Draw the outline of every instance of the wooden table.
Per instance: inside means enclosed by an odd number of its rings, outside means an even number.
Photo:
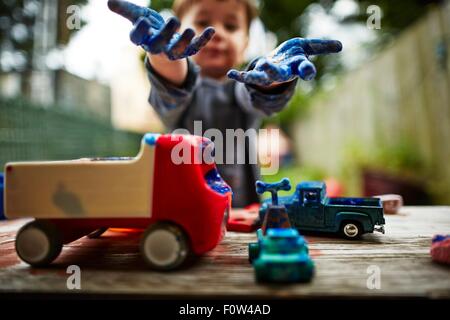
[[[158,273],[147,270],[138,250],[139,232],[108,231],[99,239],[82,238],[64,247],[63,252],[50,268],[32,268],[19,260],[14,249],[14,234],[27,220],[5,221],[0,223],[0,292],[7,295],[12,293],[31,294],[84,294],[159,297],[215,297],[236,298],[240,297],[259,298],[275,297],[282,298],[336,298],[369,297],[450,298],[450,266],[435,264],[430,258],[429,251],[432,235],[439,233],[450,233],[450,207],[404,207],[398,215],[386,216],[386,234],[367,234],[359,241],[349,241],[335,237],[307,236],[312,256],[316,264],[316,275],[310,284],[262,285],[255,283],[253,269],[247,259],[247,244],[255,240],[255,234],[229,232],[221,244],[214,250],[200,259],[188,269],[169,273]],[[66,284],[69,275],[66,271],[68,265],[78,265],[81,269],[81,290],[68,290]],[[369,289],[367,283],[370,276],[380,270],[380,289]]]

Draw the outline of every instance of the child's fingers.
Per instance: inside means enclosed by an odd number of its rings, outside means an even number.
[[[188,47],[187,47],[185,52],[186,56],[190,56],[195,54],[211,40],[215,33],[215,32],[214,28],[210,27],[208,27],[197,37],[193,39]]]
[[[334,40],[309,39],[308,39],[300,39],[300,45],[305,51],[307,55],[317,55],[324,54],[337,53],[342,50],[342,44],[340,41]]]
[[[164,20],[159,13],[149,8],[139,6],[129,2],[120,0],[108,0],[108,6],[110,10],[124,17],[129,20],[134,24],[140,17],[145,17],[149,18],[153,28],[158,29],[164,24]]]
[[[178,19],[172,16],[162,28],[160,32],[150,39],[146,44],[150,49],[152,54],[158,54],[164,51],[165,47],[167,46],[179,27],[180,27],[180,23]]]
[[[145,17],[140,17],[134,25],[133,28],[130,33],[130,39],[134,44],[139,45],[143,44],[147,38],[151,35],[151,22]]]
[[[244,82],[244,78],[243,76],[244,72],[241,72],[237,70],[231,69],[233,70],[228,71],[227,76],[231,79],[235,80],[239,82]]]
[[[227,74],[228,77],[242,83],[257,85],[262,86],[267,86],[273,83],[273,82],[265,72],[253,70],[248,72],[244,71],[230,70]]]
[[[195,36],[195,32],[192,28],[188,28],[180,35],[182,36],[172,38],[172,40],[168,47],[167,54],[169,58],[169,59],[174,60],[181,59],[186,57],[186,50],[191,41],[194,37]]]
[[[306,59],[300,63],[298,67],[298,73],[300,77],[301,78],[306,81],[309,81],[315,78],[316,74],[316,69],[313,63]]]
[[[288,81],[293,76],[291,71],[289,67],[281,65],[277,65],[267,60],[265,60],[260,63],[262,64],[257,65],[255,69],[262,71],[263,71],[267,74],[270,79],[276,82],[281,82]]]

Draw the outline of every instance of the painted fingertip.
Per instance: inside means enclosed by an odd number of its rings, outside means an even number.
[[[166,28],[171,30],[175,30],[179,28],[180,26],[181,25],[179,20],[175,17],[170,17],[172,18],[169,18],[166,24]]]
[[[215,29],[212,27],[208,27],[202,32],[202,36],[207,39],[211,39],[215,33]]]
[[[193,38],[195,35],[195,31],[191,28],[186,28],[183,32],[182,36],[188,38]]]
[[[130,39],[134,44],[139,45],[143,43],[146,37],[150,34],[149,31],[151,27],[150,23],[147,18],[143,17],[142,17],[137,20],[132,29],[130,32]]]
[[[236,70],[231,70],[227,72],[227,76],[232,79],[239,81],[240,81],[241,77],[241,72],[240,72]]]
[[[343,46],[341,42],[337,40],[330,40],[329,45],[330,50],[331,52],[336,53],[341,52],[343,48]]]
[[[306,81],[309,81],[315,78],[316,74],[316,69],[314,65],[309,61],[304,61],[299,65],[298,70],[299,74],[300,78],[301,78]]]
[[[149,15],[151,9],[144,7],[142,7],[132,3],[126,1],[118,0],[109,0],[107,4],[109,9],[127,19],[133,23],[135,23],[140,17]]]

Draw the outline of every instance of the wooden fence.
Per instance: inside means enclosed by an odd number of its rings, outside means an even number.
[[[303,164],[324,169],[331,174],[343,177],[349,166],[357,166],[351,162],[351,158],[363,155],[367,158],[374,157],[374,150],[389,146],[394,146],[405,141],[414,148],[426,169],[415,173],[424,178],[437,203],[450,203],[450,1],[443,5],[433,8],[419,21],[402,34],[387,48],[371,61],[341,78],[336,87],[315,97],[309,112],[294,128],[296,150]],[[355,192],[359,181],[349,181],[350,191]]]

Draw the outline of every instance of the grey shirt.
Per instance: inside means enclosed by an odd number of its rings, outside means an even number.
[[[230,80],[222,82],[213,79],[200,76],[198,66],[188,59],[188,74],[185,82],[181,87],[174,86],[156,73],[146,58],[145,64],[151,84],[149,102],[155,110],[168,130],[172,131],[180,128],[186,129],[194,135],[194,121],[201,121],[202,133],[208,129],[215,128],[221,132],[223,137],[223,145],[225,146],[226,129],[254,129],[258,129],[264,116],[268,116],[281,110],[291,98],[295,90],[296,80],[269,92],[264,92],[252,86]],[[255,182],[259,177],[259,170],[256,164],[249,164],[248,153],[257,149],[255,145],[247,140],[245,148],[235,147],[233,164],[217,164],[218,169],[223,178],[231,187],[233,191],[233,207],[242,207],[260,200],[255,190]],[[221,150],[216,150],[216,158],[220,157],[225,162],[227,156],[225,147]],[[238,164],[236,159],[244,155],[246,160],[244,164]],[[247,69],[252,69],[256,61],[255,59]],[[239,154],[245,150],[246,155]]]

